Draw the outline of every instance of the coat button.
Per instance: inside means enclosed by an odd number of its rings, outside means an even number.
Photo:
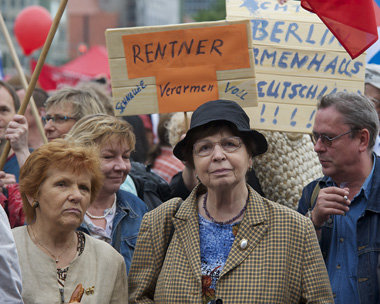
[[[240,243],[241,250],[242,249],[246,249],[248,245],[248,241],[246,239],[242,239]]]
[[[223,304],[223,300],[221,299],[216,299],[215,302],[215,304]]]

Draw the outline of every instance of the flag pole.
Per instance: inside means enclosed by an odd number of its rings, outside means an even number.
[[[57,30],[62,16],[65,10],[68,0],[61,0],[57,13],[54,19],[47,38],[43,47],[35,68],[33,74],[32,74],[30,83],[28,87],[24,98],[19,110],[18,113],[22,115],[24,114],[33,91],[35,87],[42,68],[46,58],[51,45],[53,39]],[[0,169],[2,170],[6,162],[10,149],[10,143],[8,140],[0,157]]]
[[[15,64],[17,70],[25,92],[27,91],[28,85],[27,80],[24,73],[18,57],[10,36],[5,24],[3,17],[0,10],[0,26],[2,30],[9,48],[12,58]],[[31,96],[29,103],[30,103],[32,111],[33,116],[35,120],[40,134],[42,138],[44,143],[47,143],[47,139],[44,132],[44,128],[42,124],[41,119],[36,106],[35,103],[33,96]]]

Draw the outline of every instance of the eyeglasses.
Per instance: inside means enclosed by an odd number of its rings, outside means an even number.
[[[57,115],[47,115],[42,117],[42,120],[45,125],[48,121],[52,120],[53,123],[61,124],[69,120],[78,120],[74,117],[70,117],[70,116],[55,114]]]
[[[326,146],[331,146],[333,141],[337,139],[354,131],[355,130],[351,130],[346,132],[331,138],[331,137],[328,136],[324,134],[320,134],[315,132],[312,133],[312,138],[314,145],[318,142],[319,139],[321,139],[321,142]]]
[[[208,156],[212,154],[214,150],[216,144],[217,144],[222,148],[224,152],[231,153],[237,150],[241,147],[242,143],[242,142],[241,138],[237,137],[227,137],[222,139],[218,142],[214,142],[207,140],[201,140],[197,142],[193,145],[193,151],[195,155],[202,157]]]

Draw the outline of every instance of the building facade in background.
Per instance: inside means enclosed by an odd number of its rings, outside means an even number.
[[[105,30],[108,28],[175,24],[192,21],[192,16],[202,9],[209,9],[216,0],[77,0],[68,2],[66,9],[45,62],[50,65],[59,66],[75,58],[95,45],[105,45]],[[40,5],[48,9],[53,19],[60,4],[61,0],[0,0],[0,9],[19,56],[20,61],[27,73],[30,69],[29,65],[30,59],[24,56],[13,34],[13,28],[15,19],[21,10],[28,6],[35,5]],[[0,50],[3,54],[2,61],[5,75],[17,75],[6,41],[0,32]],[[30,57],[37,59],[41,51],[35,51]]]
[[[136,26],[148,26],[159,25],[176,24],[181,23],[181,4],[180,0],[137,0],[136,3]]]
[[[17,16],[22,10],[28,6],[35,5],[40,5],[46,8],[50,13],[53,19],[59,7],[60,0],[0,0],[0,10],[14,45],[20,61],[26,72],[29,72],[29,63],[30,59],[24,56],[14,36],[13,29],[14,23]],[[67,41],[66,22],[66,13],[62,18],[60,26],[50,50],[46,61],[56,65],[60,65],[67,60],[66,39]],[[4,72],[5,75],[16,75],[17,73],[13,60],[10,54],[8,46],[3,36],[3,34],[0,30],[0,50],[2,53],[2,60]],[[40,51],[36,51],[30,56],[34,58],[38,58]]]

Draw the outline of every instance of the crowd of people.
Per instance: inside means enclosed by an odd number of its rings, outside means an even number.
[[[312,135],[305,137],[313,147],[321,169],[321,176],[310,183],[305,182],[299,201],[294,208],[271,199],[271,193],[264,193],[255,159],[268,153],[268,134],[251,128],[250,119],[237,102],[226,100],[211,100],[198,107],[190,117],[178,112],[159,116],[157,128],[149,115],[114,117],[110,94],[104,86],[91,82],[61,89],[49,94],[38,87],[33,94],[48,143],[44,142],[28,107],[25,116],[16,114],[25,93],[17,84],[0,81],[0,153],[8,139],[11,147],[6,163],[0,174],[0,249],[0,303],[314,303],[380,303],[380,137],[379,132],[380,110],[380,65],[368,64],[366,68],[364,94],[341,92],[323,96],[318,102]],[[266,188],[277,181],[265,181]]]

